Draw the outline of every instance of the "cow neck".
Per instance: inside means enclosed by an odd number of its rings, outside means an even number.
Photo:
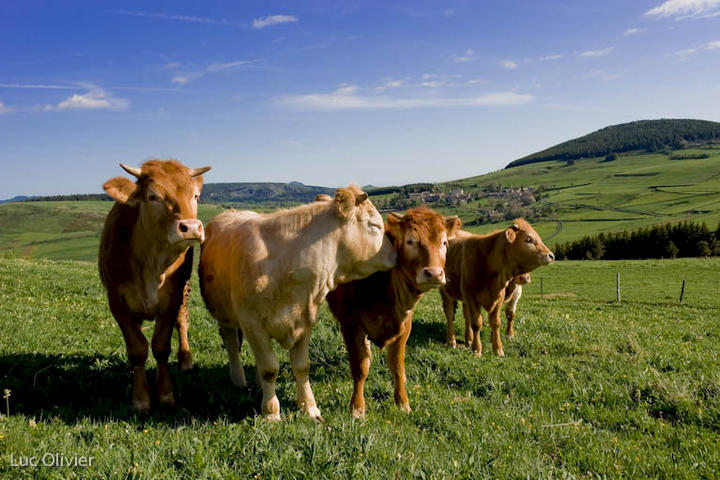
[[[508,254],[508,246],[505,238],[504,231],[500,231],[494,240],[493,248],[490,257],[490,266],[497,274],[498,279],[501,283],[501,288],[506,288],[509,282],[513,277],[514,271],[516,267],[516,263]]]
[[[143,220],[142,212],[139,219],[131,237],[131,260],[135,265],[144,281],[149,284],[148,291],[152,290],[151,284],[158,285],[153,289],[159,289],[162,285],[165,279],[165,272],[187,251],[187,247],[181,249],[173,248],[171,244],[165,240],[152,239],[153,232],[148,228]]]
[[[409,311],[413,310],[423,295],[423,291],[417,288],[412,274],[402,267],[395,267],[390,270],[390,282],[389,289],[391,293],[396,314],[400,318],[405,318]]]

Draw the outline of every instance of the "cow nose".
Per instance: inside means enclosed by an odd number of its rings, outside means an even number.
[[[555,257],[553,253],[551,251],[549,254],[548,252],[548,257],[550,260],[550,262],[553,262],[555,259]]]
[[[182,220],[178,222],[177,227],[178,233],[180,238],[184,240],[198,240],[202,241],[204,235],[204,231],[203,226],[201,221],[196,219],[190,219],[186,220]]]
[[[440,267],[428,267],[423,270],[424,276],[429,280],[435,280],[441,282],[439,283],[444,283],[444,270]]]

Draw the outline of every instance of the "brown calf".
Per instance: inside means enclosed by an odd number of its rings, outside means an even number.
[[[141,168],[128,167],[121,164],[122,168],[138,179],[135,183],[125,177],[116,177],[106,182],[102,187],[116,202],[108,215],[102,234],[99,255],[99,269],[101,280],[107,291],[110,309],[124,336],[130,363],[134,372],[132,395],[133,408],[140,413],[146,413],[150,407],[150,393],[145,374],[145,364],[148,353],[148,343],[141,329],[142,321],[157,319],[152,339],[153,354],[157,361],[157,391],[159,402],[174,405],[173,386],[169,375],[168,362],[173,326],[178,329],[180,342],[178,360],[184,370],[192,367],[192,359],[187,340],[187,302],[192,265],[192,244],[202,242],[204,238],[203,224],[197,219],[197,203],[202,186],[202,176],[210,167],[191,169],[174,160],[152,160],[144,163]]]
[[[454,318],[457,301],[463,301],[463,311],[466,323],[465,338],[466,343],[477,356],[481,356],[482,348],[480,338],[480,330],[482,326],[481,307],[488,312],[493,350],[495,354],[502,357],[504,353],[499,333],[501,308],[505,299],[505,290],[513,277],[528,272],[554,261],[554,254],[545,246],[537,233],[524,219],[516,219],[513,224],[505,229],[485,235],[479,235],[462,232],[450,244],[447,256],[446,272],[447,282],[440,290],[443,301],[443,308],[447,321],[447,341],[450,346],[455,346]]]
[[[406,343],[410,333],[414,308],[425,292],[445,284],[444,268],[448,241],[460,227],[460,220],[456,217],[445,218],[428,208],[410,209],[402,218],[389,213],[385,226],[386,235],[390,238],[398,254],[398,264],[389,271],[376,273],[366,278],[341,285],[327,295],[328,305],[340,323],[348,353],[354,385],[350,406],[351,414],[356,417],[364,416],[366,407],[363,392],[364,383],[368,375],[371,359],[370,340],[381,348],[386,347],[387,362],[393,376],[395,404],[402,410],[410,411],[405,385],[406,381],[404,363]]]
[[[507,321],[506,331],[506,335],[508,339],[514,338],[514,329],[513,325],[518,303],[522,295],[522,285],[525,285],[531,282],[531,273],[525,273],[523,274],[514,276],[505,289],[505,313]]]

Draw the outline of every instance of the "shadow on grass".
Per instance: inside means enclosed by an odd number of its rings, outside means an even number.
[[[132,376],[129,366],[118,358],[98,356],[28,354],[6,354],[0,356],[0,389],[11,389],[10,414],[20,414],[43,419],[55,418],[72,425],[79,419],[88,418],[97,421],[119,420],[142,425],[149,422],[173,425],[185,425],[193,419],[200,421],[214,421],[222,418],[234,422],[256,415],[260,405],[261,391],[254,383],[255,367],[245,367],[250,389],[239,389],[231,386],[226,366],[208,366],[196,365],[191,371],[181,372],[175,363],[171,363],[171,373],[175,388],[176,408],[159,407],[154,400],[152,412],[147,418],[138,416],[133,411],[130,401],[130,393]],[[148,381],[152,384],[155,378],[155,369],[148,369]],[[281,404],[291,405],[292,399],[280,398]],[[282,398],[284,392],[278,391],[278,396]],[[1,407],[5,414],[5,401]]]

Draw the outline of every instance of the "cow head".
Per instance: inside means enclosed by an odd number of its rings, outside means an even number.
[[[444,269],[449,240],[453,238],[461,226],[461,222],[457,216],[445,217],[428,208],[422,207],[408,210],[406,214],[402,217],[392,213],[388,215],[385,226],[386,234],[391,240],[398,253],[398,267],[418,290],[425,291],[446,284]]]
[[[513,282],[518,285],[525,285],[531,283],[531,274],[529,273],[522,273],[524,274],[520,274],[513,277]]]
[[[338,251],[338,262],[343,273],[338,281],[342,283],[366,277],[378,271],[387,270],[395,266],[397,255],[395,250],[389,240],[384,234],[384,228],[381,215],[369,199],[367,194],[354,185],[343,188],[339,188],[331,201],[336,215],[341,221],[341,236]],[[321,197],[315,201],[328,202],[327,197]]]
[[[517,274],[530,272],[538,267],[552,263],[555,258],[553,253],[542,241],[540,237],[527,221],[519,217],[508,227],[504,231],[505,239],[508,245],[508,256],[513,259],[516,266],[515,270],[512,274]]]
[[[136,183],[124,177],[117,177],[107,181],[103,186],[104,191],[119,203],[138,208],[140,224],[144,230],[162,243],[180,249],[185,248],[194,242],[203,242],[205,237],[202,222],[197,219],[197,205],[202,186],[202,174],[208,171],[211,167],[191,169],[174,160],[151,160],[144,163],[140,168],[121,165],[124,170],[137,178]]]

